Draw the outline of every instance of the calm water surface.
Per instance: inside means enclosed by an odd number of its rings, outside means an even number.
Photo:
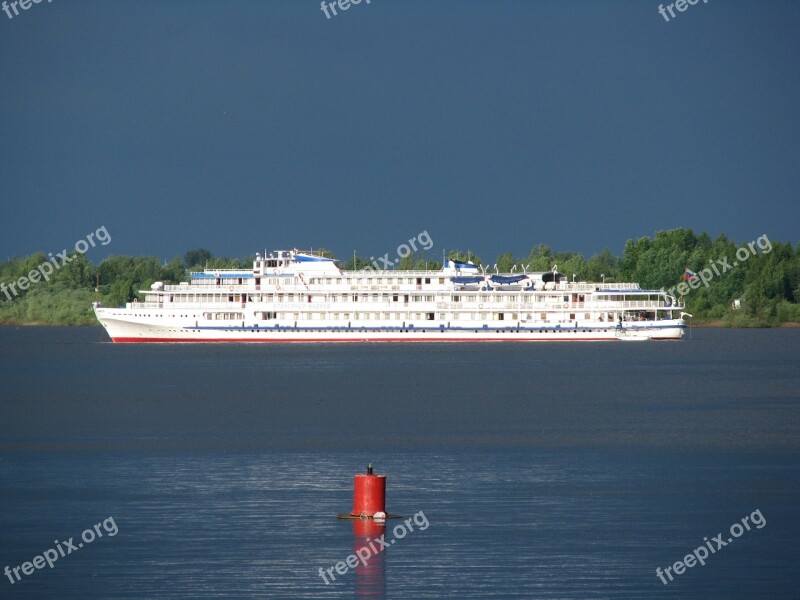
[[[678,343],[498,344],[474,345],[110,345],[99,328],[6,328],[0,329],[0,568],[17,567],[71,537],[77,546],[83,531],[112,516],[117,535],[105,535],[12,584],[6,575],[0,581],[2,598],[800,598],[800,330],[750,331],[694,330],[691,338]],[[388,477],[387,509],[406,516],[423,513],[428,526],[407,534],[381,554],[326,585],[318,572],[346,559],[361,544],[353,523],[333,518],[352,507],[352,476],[371,461]],[[665,585],[655,575],[710,539],[758,509],[765,521]],[[386,540],[402,521],[388,521]]]

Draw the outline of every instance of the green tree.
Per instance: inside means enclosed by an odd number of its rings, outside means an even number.
[[[186,271],[183,266],[179,257],[175,257],[172,261],[162,266],[160,270],[159,279],[165,282],[176,284],[184,281],[186,277]]]
[[[555,263],[551,247],[546,244],[538,244],[532,248],[526,261],[530,266],[529,270],[536,272],[549,272]]]
[[[496,263],[498,269],[500,273],[506,273],[510,272],[513,267],[517,262],[513,255],[509,252],[505,252],[498,257]]]
[[[450,250],[447,255],[447,260],[451,260],[465,263],[472,262],[474,265],[479,266],[483,264],[481,258],[475,255],[470,251]]]
[[[354,256],[343,263],[340,267],[342,270],[351,271],[356,271],[369,268],[379,270],[381,269],[376,269],[369,259],[357,256]],[[379,267],[383,266],[378,260]]]
[[[211,260],[212,256],[211,252],[203,248],[189,250],[184,257],[183,266],[188,270],[203,270],[207,262]]]
[[[586,263],[586,272],[588,281],[600,282],[605,278],[606,281],[618,281],[619,277],[619,273],[618,260],[608,248],[604,248],[602,251],[592,256]]]
[[[682,281],[685,267],[704,275],[709,282],[683,296],[688,311],[695,315],[696,320],[717,319],[734,326],[765,326],[789,321],[800,322],[800,245],[772,241],[769,246],[750,248],[746,259],[736,255],[748,244],[736,244],[722,234],[713,240],[705,233],[696,234],[690,229],[671,229],[627,242],[619,259],[607,248],[585,260],[582,254],[567,251],[555,252],[546,244],[535,245],[526,259],[518,262],[508,251],[497,258],[498,270],[507,271],[520,262],[529,265],[529,271],[549,271],[555,263],[568,279],[598,281],[605,275],[606,280],[634,281],[649,289],[671,288]],[[175,284],[185,279],[184,265],[178,257],[163,265],[157,257],[109,256],[96,267],[84,255],[72,252],[66,263],[54,268],[48,279],[33,283],[10,298],[0,293],[0,323],[95,324],[90,305],[95,296],[95,277],[99,276],[101,301],[106,307],[125,304],[157,280]],[[52,264],[48,255],[38,252],[26,257],[14,257],[0,264],[0,282],[15,284],[45,263]],[[242,259],[214,258],[204,249],[186,252],[183,263],[198,262],[196,268],[250,268],[252,256]],[[419,252],[405,257],[397,264],[397,269],[436,270],[442,266]],[[453,250],[447,258],[480,265],[482,260],[471,253]],[[357,257],[341,266],[347,269],[372,267],[370,259]],[[736,298],[742,301],[742,310],[734,310],[731,305]],[[725,261],[737,265],[723,269]]]
[[[134,299],[134,294],[133,283],[131,279],[116,279],[110,286],[109,292],[105,297],[102,304],[109,306],[122,306]]]

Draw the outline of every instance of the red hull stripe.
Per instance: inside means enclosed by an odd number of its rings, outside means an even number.
[[[370,343],[374,342],[391,343],[445,342],[471,343],[482,342],[480,343],[513,342],[522,343],[531,342],[614,341],[619,341],[616,337],[598,338],[578,338],[572,337],[568,339],[492,339],[488,338],[474,339],[439,337],[433,337],[405,339],[395,338],[374,338],[364,339],[358,338],[346,339],[312,338],[299,339],[295,338],[251,339],[223,339],[207,338],[185,339],[136,337],[118,337],[111,340],[116,343],[317,343],[321,342],[330,343]]]

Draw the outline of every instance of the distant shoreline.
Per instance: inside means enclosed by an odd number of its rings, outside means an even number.
[[[787,322],[772,326],[755,326],[757,325],[749,326],[733,325],[727,324],[723,321],[719,320],[713,320],[711,321],[707,321],[694,323],[690,323],[690,327],[695,328],[711,328],[746,329],[766,329],[789,328],[800,328],[800,323]]]

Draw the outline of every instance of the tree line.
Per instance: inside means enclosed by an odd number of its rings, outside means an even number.
[[[545,244],[535,245],[525,257],[507,252],[488,262],[468,251],[452,250],[445,259],[471,262],[492,271],[538,272],[551,270],[557,264],[558,271],[574,281],[637,282],[644,288],[674,290],[685,278],[686,270],[702,275],[712,274],[705,284],[676,289],[687,290],[681,297],[697,322],[717,321],[729,326],[772,326],[784,323],[800,323],[800,246],[768,240],[769,244],[750,245],[751,252],[742,260],[747,243],[737,244],[723,234],[713,239],[706,233],[695,234],[692,229],[681,228],[657,232],[652,236],[627,241],[621,255],[617,256],[607,248],[587,258],[576,252],[557,252]],[[96,324],[89,306],[97,299],[105,306],[122,305],[135,298],[144,299],[139,291],[148,289],[153,282],[177,283],[186,280],[189,272],[215,268],[251,268],[254,256],[239,259],[214,257],[208,250],[199,248],[164,263],[157,257],[109,256],[96,266],[82,254],[72,253],[70,261],[54,271],[47,281],[38,281],[15,295],[0,292],[0,324]],[[0,264],[0,283],[12,283],[27,275],[49,259],[40,252],[23,258],[13,258]],[[401,259],[395,270],[439,270],[443,264],[421,253],[413,253]],[[368,258],[355,256],[338,262],[343,270],[359,270],[374,267]],[[335,258],[331,252],[322,249],[324,255]]]

